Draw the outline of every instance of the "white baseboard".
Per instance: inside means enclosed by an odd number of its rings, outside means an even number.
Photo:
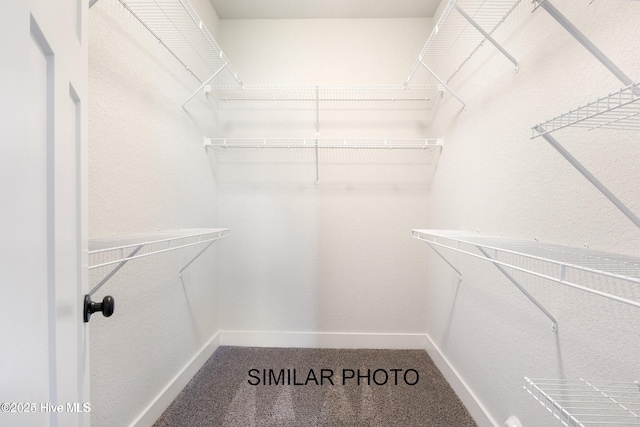
[[[499,427],[499,425],[486,409],[456,370],[429,336],[425,334],[425,340],[426,344],[425,349],[435,364],[456,394],[465,406],[476,423],[481,427]]]
[[[220,331],[220,345],[252,347],[285,347],[308,348],[336,348],[359,349],[425,349],[426,343],[426,338],[424,334],[395,334],[373,333],[333,333],[311,332],[271,332],[249,331]]]
[[[197,352],[160,392],[138,417],[130,424],[130,427],[151,427],[155,422],[163,413],[220,345],[220,334],[217,333]]]

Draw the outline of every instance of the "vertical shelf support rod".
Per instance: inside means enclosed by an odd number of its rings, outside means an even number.
[[[493,39],[489,33],[488,33],[466,13],[461,7],[456,4],[455,9],[478,31],[484,36],[486,40],[490,41],[505,57],[515,65],[516,72],[518,71],[519,67],[517,60],[510,55],[498,42]]]
[[[552,322],[552,330],[557,333],[558,330],[558,323],[556,319],[527,291],[500,265],[496,263],[494,258],[489,255],[485,249],[480,246],[475,245],[478,250],[491,262],[495,265],[497,269],[521,291],[524,295],[546,315]]]
[[[640,228],[640,219],[621,201],[609,190],[574,157],[554,138],[546,132],[540,135],[588,180],[628,218],[638,227]],[[544,130],[539,127],[538,131],[544,132]]]
[[[619,68],[601,51],[578,29],[563,15],[553,6],[549,0],[534,0],[545,10],[562,26],[581,44],[626,86],[632,85],[633,81]]]
[[[134,256],[142,249],[144,245],[138,245],[135,249],[134,248],[130,254],[122,261],[106,276],[90,291],[88,295],[91,296],[100,288],[130,260],[127,258],[131,258]]]
[[[319,125],[319,86],[316,85],[315,92],[315,96],[316,118],[316,128],[315,151],[315,157],[316,179],[315,184],[319,186],[319,160],[318,155],[319,157],[318,146],[318,138],[320,130]]]

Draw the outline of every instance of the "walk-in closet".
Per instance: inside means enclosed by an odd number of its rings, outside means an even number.
[[[640,145],[640,0],[270,0],[19,0],[7,5],[0,19],[2,118],[0,166],[4,204],[1,278],[5,307],[0,318],[0,425],[15,426],[484,426],[527,427],[640,425],[640,346],[636,337],[640,327]]]

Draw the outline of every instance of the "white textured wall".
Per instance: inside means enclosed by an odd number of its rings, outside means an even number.
[[[161,229],[217,227],[216,172],[202,147],[204,135],[214,132],[216,127],[215,110],[203,96],[196,97],[187,107],[188,113],[180,112],[180,106],[199,84],[149,33],[139,22],[116,1],[99,1],[90,11],[90,57],[89,61],[90,113],[90,180],[89,231],[92,238],[151,232]],[[99,299],[108,294],[115,297],[116,309],[111,319],[95,314],[91,321],[91,380],[92,426],[124,426],[132,422],[183,367],[218,332],[216,247],[225,244],[223,240],[216,244],[186,270],[181,281],[177,273],[200,248],[194,247],[132,261],[115,275],[93,298]],[[218,18],[205,0],[194,3],[214,31]],[[107,269],[90,273],[90,283],[92,287],[107,273]]]
[[[425,224],[430,181],[438,156],[422,152],[332,151],[320,152],[320,184],[316,187],[313,152],[292,150],[227,152],[209,155],[219,161],[219,221],[233,228],[233,236],[221,257],[221,331],[389,333],[416,333],[425,332],[424,254],[416,251],[416,244],[410,237],[410,228]],[[246,84],[401,84],[430,31],[430,19],[347,19],[339,20],[226,20],[220,21],[220,42]],[[427,137],[427,114],[423,111],[372,110],[358,111],[346,109],[320,112],[320,137]],[[219,137],[315,137],[315,111],[311,109],[227,109],[219,108]]]
[[[542,9],[532,14],[529,2],[523,2],[515,18],[496,38],[520,61],[520,73],[514,74],[510,63],[487,44],[450,84],[469,105],[469,111],[460,113],[460,104],[450,96],[445,96],[435,119],[434,132],[444,134],[448,144],[439,161],[429,204],[430,228],[460,229],[580,247],[587,242],[594,249],[639,255],[640,231],[541,138],[530,140],[531,126],[589,100],[618,89],[623,85]],[[552,333],[549,320],[490,264],[461,255],[452,255],[451,259],[461,270],[465,279],[458,287],[453,272],[425,245],[422,250],[428,255],[429,275],[423,279],[428,289],[427,332],[499,423],[515,413],[526,426],[551,426],[554,420],[522,389],[524,375],[529,377],[633,381],[639,378],[637,330],[640,326],[640,310],[519,274],[514,275],[559,321],[559,334]],[[640,176],[637,134],[602,130],[562,130],[553,135],[636,213],[640,215],[640,198],[636,184]],[[634,80],[640,75],[639,37],[640,3],[627,1],[595,2],[588,7],[587,2],[556,0],[552,3]]]

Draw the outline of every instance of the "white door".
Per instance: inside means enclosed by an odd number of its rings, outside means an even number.
[[[87,290],[86,259],[87,240],[86,225],[87,55],[86,22],[89,0],[13,0],[1,2],[0,16],[0,302],[0,426],[89,426],[88,353],[88,327],[82,320],[82,299]]]

